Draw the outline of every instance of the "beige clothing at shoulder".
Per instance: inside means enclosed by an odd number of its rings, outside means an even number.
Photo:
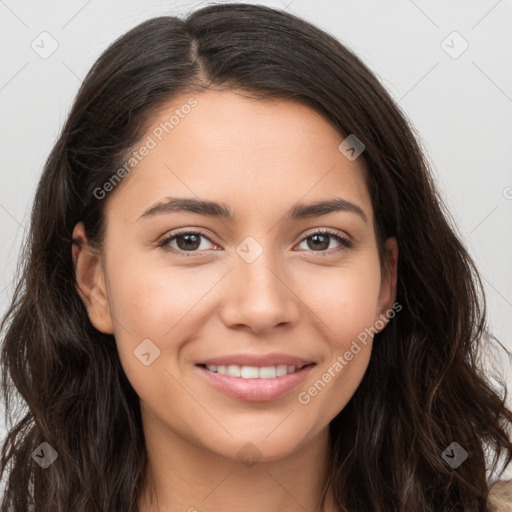
[[[489,502],[493,508],[493,512],[512,512],[512,479],[507,481],[498,481],[493,484],[490,489]]]

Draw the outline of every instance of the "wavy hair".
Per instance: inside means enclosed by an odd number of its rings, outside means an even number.
[[[80,87],[66,121],[45,164],[34,198],[29,232],[22,249],[13,298],[2,321],[1,370],[8,434],[2,447],[0,473],[6,482],[1,512],[99,512],[134,512],[147,465],[138,396],[122,370],[114,336],[94,329],[78,292],[72,255],[72,231],[77,222],[84,221],[88,241],[101,248],[104,232],[104,210],[110,196],[98,201],[95,191],[110,179],[142,137],[160,107],[180,93],[218,88],[241,91],[256,97],[300,100],[333,122],[343,137],[354,133],[366,146],[362,155],[369,171],[369,186],[381,255],[385,238],[396,235],[400,249],[396,300],[403,309],[375,339],[369,366],[355,394],[329,425],[332,452],[325,482],[332,486],[339,511],[412,512],[489,511],[487,450],[493,451],[492,470],[502,458],[506,464],[512,462],[512,413],[507,407],[507,388],[502,395],[484,370],[482,354],[496,340],[488,327],[483,286],[477,270],[435,186],[428,163],[413,127],[375,76],[354,53],[328,33],[285,11],[248,4],[218,4],[190,12],[186,17],[162,16],[143,22],[113,42],[96,61]],[[442,453],[455,440],[469,455],[456,470],[443,460]],[[44,470],[32,455],[46,441],[58,454],[56,461]]]

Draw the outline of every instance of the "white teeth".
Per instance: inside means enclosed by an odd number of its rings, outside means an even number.
[[[227,375],[234,377],[240,377],[241,375],[241,371],[239,366],[237,365],[229,365],[227,368]]]
[[[288,372],[287,365],[283,365],[285,364],[281,365],[278,365],[276,368],[276,376],[283,376],[287,374]]]
[[[273,365],[268,367],[264,367],[260,368],[259,372],[260,378],[275,378],[276,376],[276,369]]]
[[[259,378],[259,370],[257,367],[243,366],[240,371],[240,375],[242,378],[249,379],[254,379]]]
[[[240,377],[246,379],[254,379],[258,378],[263,379],[273,378],[287,375],[296,371],[297,367],[293,365],[289,365],[281,364],[281,365],[262,367],[231,365],[225,366],[207,365],[208,370],[214,372],[234,377]]]

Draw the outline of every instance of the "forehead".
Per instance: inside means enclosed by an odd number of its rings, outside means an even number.
[[[296,202],[309,202],[335,196],[358,203],[371,219],[371,203],[367,188],[367,170],[362,156],[351,162],[338,148],[345,137],[321,114],[300,102],[287,100],[261,100],[247,97],[247,93],[232,91],[209,91],[201,93],[181,94],[156,112],[146,133],[134,150],[138,158],[125,168],[129,170],[109,201],[108,209],[122,208],[131,210],[130,219],[136,219],[149,204],[166,196],[198,197],[229,203],[235,211],[255,215],[279,206],[289,206]]]

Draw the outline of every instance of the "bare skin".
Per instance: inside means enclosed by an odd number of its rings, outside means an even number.
[[[319,512],[324,469],[329,455],[328,424],[352,398],[368,366],[373,341],[371,337],[339,372],[332,371],[333,363],[348,350],[361,332],[372,326],[386,327],[383,318],[395,301],[398,249],[395,237],[386,241],[387,258],[382,267],[378,255],[371,201],[365,180],[367,171],[362,156],[351,162],[337,147],[344,138],[325,118],[308,107],[294,101],[260,101],[232,92],[210,91],[194,95],[197,105],[158,142],[152,130],[190,99],[190,94],[175,98],[159,113],[148,133],[158,143],[107,197],[107,230],[101,254],[88,248],[82,222],[76,225],[73,235],[85,242],[83,247],[74,246],[78,285],[92,323],[100,332],[114,333],[124,371],[140,398],[149,463],[148,479],[139,499],[139,511],[228,512],[240,511]],[[268,354],[277,352],[302,357],[315,364],[301,385],[276,400],[250,401],[230,396],[212,386],[195,364],[202,360],[232,353]],[[140,217],[145,211],[168,196],[222,202],[234,211],[233,220],[187,212],[166,212]],[[284,216],[299,202],[307,204],[340,197],[360,207],[367,220],[352,211],[335,211],[292,221]],[[147,338],[161,351],[148,367],[133,352]],[[353,243],[347,248],[331,234],[325,234],[314,245],[314,229],[328,229]],[[317,394],[307,392],[331,367],[331,379]],[[250,263],[241,256],[240,247],[263,251]],[[202,231],[193,249],[182,234]],[[248,446],[257,448],[252,466],[242,456]],[[181,235],[160,248],[156,244],[179,229]],[[155,489],[159,507],[149,501],[149,484]],[[337,510],[328,492],[325,512]],[[252,246],[242,244],[250,236]]]

